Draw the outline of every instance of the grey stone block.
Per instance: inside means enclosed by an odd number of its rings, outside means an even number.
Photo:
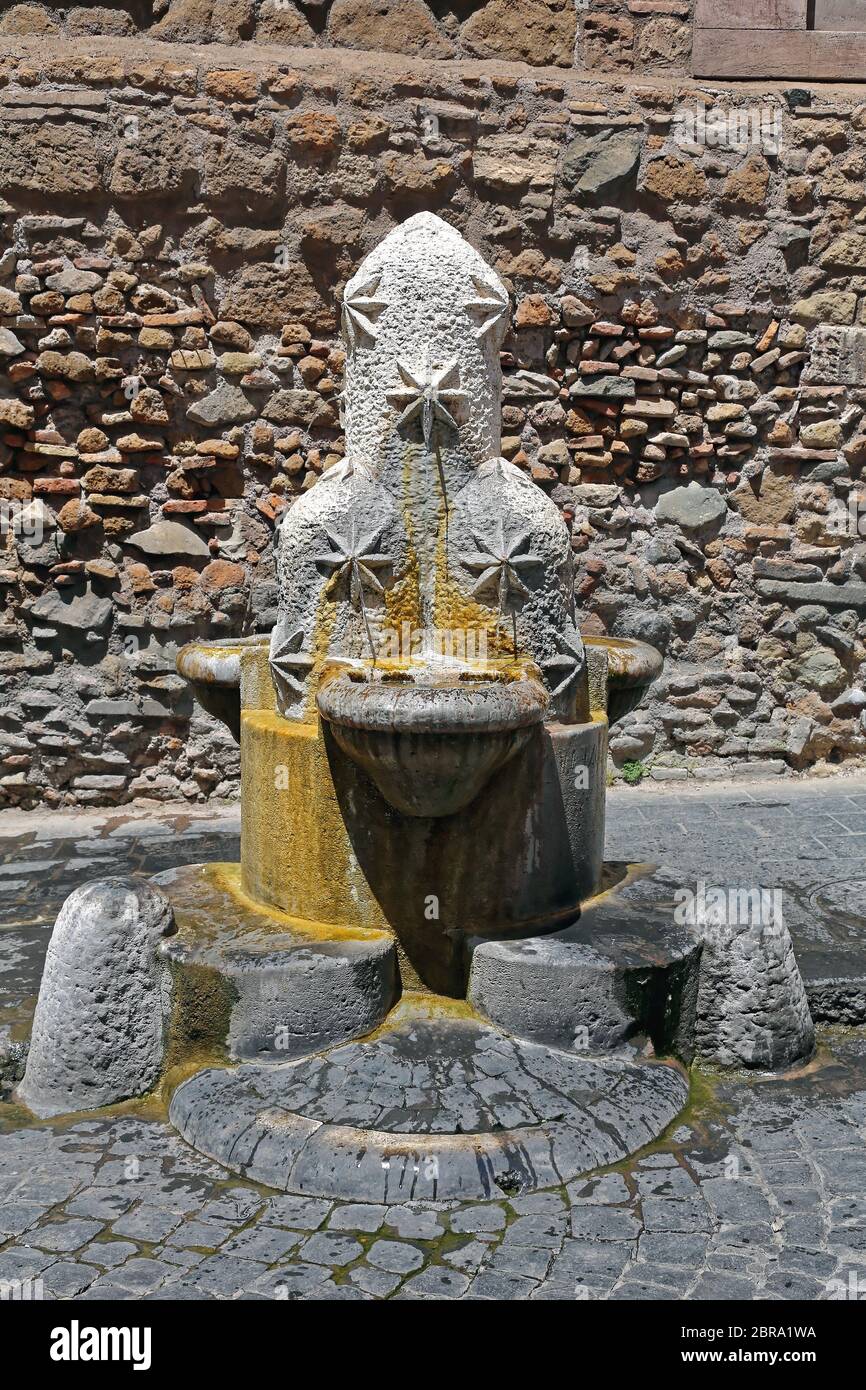
[[[701,947],[693,931],[674,922],[671,886],[658,877],[643,881],[640,900],[632,904],[626,884],[585,904],[579,921],[562,931],[524,940],[483,942],[474,948],[469,989],[469,1000],[493,1022],[522,1037],[569,1049],[609,1050],[617,1048],[637,1033],[649,1035],[657,1052],[673,1052],[689,1060],[693,1054],[693,1023]]]
[[[207,1041],[225,1047],[232,1058],[283,1062],[367,1033],[383,1022],[398,988],[394,940],[385,933],[371,931],[365,939],[318,938],[291,930],[284,920],[271,917],[265,908],[246,907],[203,865],[163,872],[152,880],[170,897],[179,931],[161,948],[178,982],[175,994],[179,1034],[190,1038],[207,1025],[214,1030]],[[202,1010],[202,990],[205,980],[211,1008]]]
[[[780,917],[754,922],[752,913],[738,914],[728,910],[700,926],[703,944],[695,1029],[696,1048],[700,1055],[721,1064],[769,1070],[788,1067],[811,1056],[814,1049],[814,1028],[788,928]],[[732,899],[726,894],[727,908]]]
[[[158,954],[158,943],[175,928],[171,909],[162,892],[130,876],[99,880],[76,890],[65,902],[55,924],[46,959],[25,1074],[16,1094],[36,1115],[46,1116],[101,1107],[151,1090],[158,1078],[163,1064],[170,1007],[170,974]]]

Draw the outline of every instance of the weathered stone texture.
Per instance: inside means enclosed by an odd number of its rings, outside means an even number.
[[[764,1070],[784,1068],[809,1059],[814,1048],[814,1029],[804,988],[787,926],[773,914],[730,913],[727,906],[717,921],[709,920],[697,929],[703,940],[695,1026],[697,1054],[724,1065],[743,1065]],[[742,896],[742,890],[729,890],[728,899],[732,892]]]
[[[158,955],[159,941],[175,929],[169,902],[160,891],[135,878],[109,878],[78,888],[65,902],[53,929],[38,999],[25,1074],[17,1094],[36,1115],[43,1116],[93,1109],[148,1092],[157,1082],[165,1055],[171,991],[169,968]]]

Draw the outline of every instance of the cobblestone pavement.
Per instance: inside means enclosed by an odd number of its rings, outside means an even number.
[[[810,1066],[786,1078],[695,1076],[691,1105],[657,1145],[605,1172],[529,1196],[478,1203],[359,1204],[280,1195],[239,1179],[192,1151],[169,1127],[155,1102],[121,1107],[103,1117],[38,1125],[10,1105],[0,1106],[0,1282],[35,1280],[46,1298],[189,1299],[217,1298],[770,1299],[857,1297],[866,1285],[866,1028],[821,1029],[819,1054]],[[862,954],[857,884],[866,876],[866,778],[682,791],[616,789],[609,798],[608,857],[654,859],[713,883],[793,884],[803,905],[821,882],[833,886],[824,908],[831,952]],[[85,877],[132,869],[149,873],[180,862],[237,857],[237,813],[230,808],[178,815],[165,809],[149,815],[1,816],[0,1019],[20,1028],[30,1009],[50,924],[63,897]]]

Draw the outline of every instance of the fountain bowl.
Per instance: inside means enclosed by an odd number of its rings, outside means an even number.
[[[643,641],[617,636],[593,636],[585,635],[583,639],[586,648],[601,648],[607,653],[607,711],[610,724],[614,724],[641,703],[648,689],[660,675],[663,668],[664,658],[656,648]]]
[[[241,658],[244,649],[267,642],[269,638],[255,635],[207,642],[193,641],[182,647],[176,657],[176,669],[189,683],[199,704],[208,712],[228,727],[236,741],[240,741],[241,704],[240,700]]]
[[[404,663],[336,665],[324,673],[317,700],[319,712],[342,752],[366,772],[390,806],[411,817],[446,817],[465,809],[493,776],[523,747],[548,710],[549,698],[534,662],[515,661],[454,667]]]

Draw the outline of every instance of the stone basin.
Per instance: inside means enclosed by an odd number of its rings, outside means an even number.
[[[245,637],[224,639],[216,642],[191,642],[181,648],[176,657],[176,669],[192,686],[195,697],[205,710],[228,727],[236,741],[240,742],[240,699],[241,655],[244,649],[257,644],[267,643],[269,637],[255,634]]]
[[[616,636],[584,636],[585,647],[604,649],[608,658],[607,693],[607,712],[610,725],[615,723],[640,704],[647,689],[660,676],[663,666],[663,656],[656,648],[642,641]]]
[[[550,701],[535,664],[525,661],[455,668],[391,663],[384,667],[357,664],[325,672],[317,699],[318,708],[340,749],[369,776],[387,802],[400,813],[415,817],[445,817],[468,807],[492,776],[525,745],[534,727],[542,723]]]
[[[240,696],[241,656],[243,649],[256,646],[268,647],[269,634],[256,635],[210,642],[192,642],[181,648],[177,658],[177,670],[189,681],[200,704],[229,728],[236,741],[240,741]],[[583,636],[585,647],[605,650],[608,662],[607,687],[607,711],[609,722],[613,724],[638,705],[649,687],[660,676],[664,658],[654,647],[642,641],[621,637]]]

